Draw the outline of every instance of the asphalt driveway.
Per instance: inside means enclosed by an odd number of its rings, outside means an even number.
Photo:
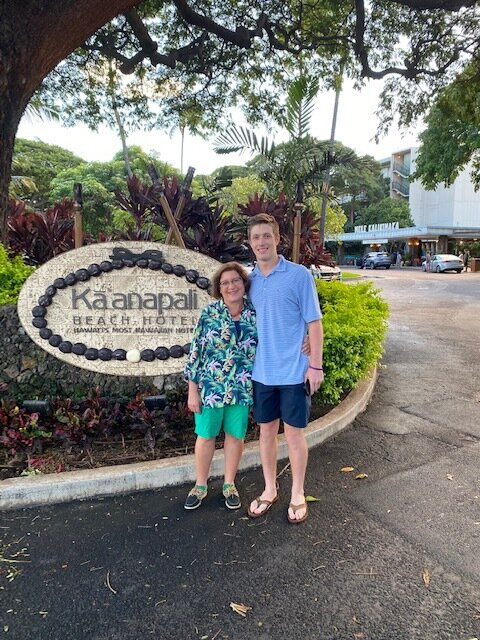
[[[392,308],[391,327],[376,390],[368,409],[349,429],[311,452],[307,483],[308,493],[319,500],[310,504],[310,517],[303,525],[291,526],[286,520],[289,468],[279,463],[280,500],[265,518],[251,522],[242,511],[230,513],[219,500],[220,481],[212,482],[209,497],[198,511],[186,512],[182,506],[188,487],[183,486],[112,498],[4,512],[0,523],[0,631],[6,638],[44,640],[90,640],[157,638],[164,640],[264,639],[351,640],[468,640],[480,637],[480,421],[479,360],[480,274],[432,274],[392,271],[366,274],[382,289]],[[260,471],[243,473],[238,484],[245,503],[262,488]]]

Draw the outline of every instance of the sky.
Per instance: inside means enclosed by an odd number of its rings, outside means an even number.
[[[358,155],[370,155],[379,160],[390,156],[393,152],[418,145],[417,134],[419,130],[402,133],[395,127],[377,143],[373,140],[379,123],[375,113],[382,84],[378,81],[371,80],[360,92],[347,85],[340,95],[340,99],[335,139],[343,144],[354,149]],[[68,149],[87,161],[109,161],[121,148],[117,133],[105,127],[94,133],[84,125],[65,128],[58,123],[35,120],[31,121],[23,118],[17,136],[29,139],[36,139]],[[198,174],[209,174],[217,168],[227,164],[243,164],[251,158],[250,153],[221,155],[214,153],[213,142],[219,131],[206,140],[186,133],[184,147],[184,173],[189,166],[193,166]],[[171,136],[161,130],[132,132],[128,135],[127,144],[141,146],[145,152],[156,151],[163,160],[181,169],[181,140],[179,132]],[[311,122],[311,134],[320,139],[329,139],[334,105],[334,91],[319,94]],[[280,143],[286,139],[276,134],[275,141]]]

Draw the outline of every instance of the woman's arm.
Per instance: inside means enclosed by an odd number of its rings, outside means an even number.
[[[187,401],[188,409],[194,413],[201,413],[201,400],[200,393],[198,388],[198,384],[190,380],[188,382],[188,399]]]

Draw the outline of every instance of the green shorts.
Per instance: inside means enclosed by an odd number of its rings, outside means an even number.
[[[223,427],[224,432],[238,439],[244,439],[247,431],[250,407],[243,405],[227,405],[221,408],[214,408],[202,407],[201,414],[195,413],[195,433],[203,438],[208,439],[217,437]]]

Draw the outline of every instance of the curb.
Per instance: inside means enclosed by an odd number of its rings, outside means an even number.
[[[3,480],[0,484],[0,509],[5,510],[66,502],[82,499],[131,493],[137,491],[156,489],[167,486],[178,485],[195,480],[194,454],[177,458],[94,469],[50,474],[46,476],[26,477]],[[352,423],[357,416],[364,411],[373,392],[378,374],[376,368],[372,374],[362,380],[359,384],[340,404],[327,414],[309,424],[305,431],[307,441],[309,448],[316,446],[339,433]],[[246,444],[238,471],[243,471],[254,468],[260,465],[259,443],[255,441]],[[223,473],[223,451],[219,450],[213,456],[210,477],[220,477]],[[278,461],[288,458],[287,445],[283,434],[278,437]]]

